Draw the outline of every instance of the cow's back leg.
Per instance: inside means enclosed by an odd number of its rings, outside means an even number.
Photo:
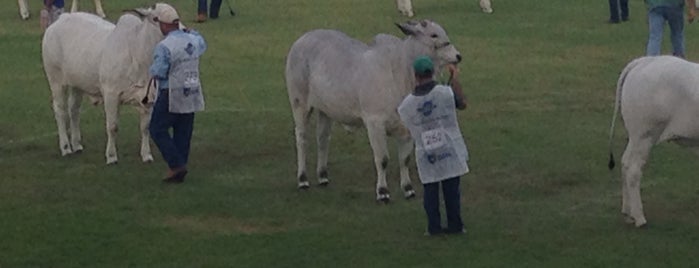
[[[19,9],[20,15],[23,20],[25,20],[29,19],[30,15],[29,9],[27,4],[27,0],[18,0]]]
[[[52,106],[57,126],[59,142],[59,147],[62,157],[73,153],[68,136],[67,123],[69,119],[66,106],[67,92],[67,87],[61,82],[47,74],[49,77],[49,83],[52,95]]]
[[[106,16],[102,7],[101,0],[94,0],[95,8],[96,12],[100,17],[105,18],[106,18]]]
[[[396,4],[398,9],[401,13],[402,14],[409,17],[413,17],[414,13],[413,13],[411,0],[396,0]]]
[[[367,128],[368,136],[373,153],[375,166],[377,174],[377,179],[376,192],[378,201],[388,202],[390,199],[390,193],[387,186],[386,177],[386,173],[389,157],[386,139],[386,129],[383,120],[369,119],[364,121]]]
[[[480,0],[480,4],[479,2],[481,8],[484,13],[492,13],[493,11],[492,7],[491,6],[491,1],[489,0]]]
[[[142,159],[143,163],[148,163],[153,161],[153,158],[150,145],[150,138],[149,125],[151,117],[152,109],[140,106],[137,109],[139,113],[139,122],[141,141],[141,148],[140,152]]]
[[[317,171],[318,181],[321,186],[325,186],[329,183],[328,176],[328,171],[327,166],[329,150],[329,142],[331,137],[331,133],[332,121],[324,112],[318,111],[317,129],[316,133],[317,141]]]
[[[406,130],[398,136],[398,157],[400,173],[401,183],[401,188],[403,189],[405,198],[411,198],[415,196],[415,192],[413,187],[411,181],[409,174],[409,169],[410,157],[412,153],[414,146],[413,140],[410,136],[408,131]]]
[[[652,147],[655,141],[651,135],[638,135],[641,137],[629,137],[629,141],[622,157],[622,212],[627,218],[627,222],[634,223],[638,227],[645,226],[646,220],[643,212],[643,208],[640,191],[640,185],[642,174],[642,170],[648,159]]]
[[[287,86],[294,124],[294,131],[296,144],[297,162],[297,186],[301,189],[306,189],[310,186],[306,172],[306,162],[307,140],[306,133],[308,128],[308,124],[312,111],[308,104],[308,83],[304,77],[296,76],[290,74],[290,70],[287,70]]]
[[[70,134],[71,148],[73,153],[82,152],[83,148],[81,142],[80,119],[80,112],[83,94],[79,89],[75,88],[70,88],[68,92],[69,92],[68,101],[68,105],[70,121]]]
[[[119,102],[118,95],[113,93],[104,93],[104,101],[105,117],[107,137],[107,143],[105,152],[106,162],[108,164],[116,164],[118,160],[117,152],[116,147],[116,142],[118,129],[119,107]],[[103,92],[116,92],[116,89],[104,89]]]

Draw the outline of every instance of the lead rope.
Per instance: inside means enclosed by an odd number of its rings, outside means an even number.
[[[146,94],[142,100],[141,103],[145,105],[146,104],[148,103],[148,99],[151,86],[151,85],[155,86],[155,77],[152,77],[149,81],[148,86],[147,84],[147,89]]]

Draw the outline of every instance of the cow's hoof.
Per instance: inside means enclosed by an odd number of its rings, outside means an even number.
[[[646,223],[644,223],[640,225],[635,226],[637,227],[637,228],[645,230],[646,229],[648,229],[648,224]]]
[[[330,181],[326,178],[320,178],[318,182],[319,186],[324,186],[322,187],[328,186],[329,182]]]
[[[405,198],[409,200],[410,199],[414,198],[416,195],[415,191],[413,190],[409,190],[411,191],[405,192]]]
[[[381,187],[383,188],[379,188],[377,194],[377,201],[383,202],[384,203],[388,203],[390,200],[390,194],[388,190],[388,189]]]
[[[410,199],[415,197],[416,195],[414,190],[412,186],[413,185],[407,185],[403,187],[404,192],[404,196],[406,199]]]
[[[142,157],[143,164],[144,163],[150,163],[154,161],[153,156],[151,155],[147,155],[149,156]]]
[[[310,185],[308,181],[301,181],[303,182],[298,182],[298,186],[297,184],[298,189],[305,190],[310,188]]]

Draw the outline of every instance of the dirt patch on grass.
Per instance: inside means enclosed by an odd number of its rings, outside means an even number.
[[[161,221],[162,225],[184,232],[211,233],[228,235],[237,234],[265,234],[276,233],[286,231],[287,227],[261,222],[250,222],[228,216],[206,216],[202,217],[188,216],[167,217]]]

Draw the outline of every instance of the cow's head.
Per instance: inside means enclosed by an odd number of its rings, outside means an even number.
[[[125,12],[129,12],[137,16],[143,20],[157,27],[159,27],[158,23],[158,19],[159,15],[163,13],[167,10],[173,9],[175,8],[165,3],[157,3],[147,8],[140,8],[125,10]],[[179,25],[180,29],[184,29],[187,27],[180,22]]]
[[[415,39],[424,45],[427,53],[423,53],[431,56],[436,62],[440,66],[451,63],[456,64],[461,61],[461,56],[459,52],[451,43],[446,31],[438,24],[429,20],[423,20],[419,22],[415,21],[410,21],[400,24],[396,24],[403,33]]]

